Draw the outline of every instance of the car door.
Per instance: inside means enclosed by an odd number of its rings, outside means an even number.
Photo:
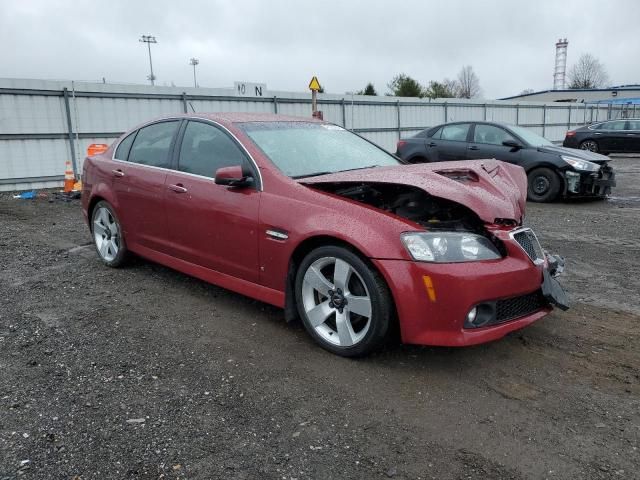
[[[440,128],[431,138],[427,138],[425,142],[428,158],[432,161],[441,161],[462,160],[466,158],[467,143],[470,123],[455,123],[453,124],[447,124]]]
[[[640,153],[640,120],[628,120],[627,122],[623,147],[625,152],[632,153]]]
[[[172,171],[168,173],[165,184],[166,207],[169,237],[171,243],[172,255],[183,260],[223,273],[257,283],[259,262],[258,251],[258,220],[260,196],[260,186],[241,188],[214,184],[215,171],[222,167],[240,165],[257,179],[257,175],[252,164],[240,147],[224,130],[208,122],[191,120],[184,126],[176,149],[177,161]]]
[[[467,151],[467,159],[478,159],[493,158],[510,163],[519,164],[521,157],[521,150],[503,145],[503,141],[510,141],[522,144],[522,142],[518,140],[505,129],[492,124],[476,123],[473,128],[472,136],[472,140],[469,144]]]
[[[117,148],[114,157],[124,157],[114,159],[113,178],[113,188],[118,204],[117,212],[126,237],[130,246],[138,245],[158,251],[166,252],[168,243],[166,218],[163,206],[165,191],[165,180],[170,162],[171,154],[181,120],[169,120],[155,123],[144,127],[126,137]]]
[[[616,120],[614,121],[605,122],[595,129],[594,134],[594,138],[598,144],[600,152],[619,152],[624,151],[624,146],[626,137],[626,133],[625,129],[626,125],[626,120]]]

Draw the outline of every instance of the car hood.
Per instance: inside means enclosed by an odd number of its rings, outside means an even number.
[[[348,184],[375,183],[405,185],[419,188],[433,196],[449,200],[465,206],[477,214],[479,218],[488,223],[494,223],[496,219],[505,219],[520,222],[524,214],[527,190],[527,181],[525,172],[521,167],[494,160],[473,160],[469,161],[442,162],[430,164],[418,164],[387,167],[377,167],[358,170],[340,172],[318,176],[298,179],[299,183],[311,186],[316,185],[342,183]]]
[[[586,150],[562,147],[560,146],[543,146],[536,148],[539,152],[570,156],[576,158],[589,161],[600,164],[610,161],[610,158],[604,155]]]

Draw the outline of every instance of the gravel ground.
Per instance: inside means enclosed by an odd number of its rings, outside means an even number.
[[[367,359],[349,360],[333,356],[313,344],[299,324],[285,324],[281,311],[137,258],[124,270],[103,268],[91,246],[78,201],[15,200],[5,193],[0,200],[0,478],[128,478],[349,479],[354,478],[455,479],[561,479],[640,478],[640,187],[640,158],[616,158],[619,186],[608,201],[529,205],[527,222],[535,228],[544,246],[567,257],[569,268],[563,280],[574,302],[569,312],[556,312],[526,329],[492,344],[460,349],[393,345]]]

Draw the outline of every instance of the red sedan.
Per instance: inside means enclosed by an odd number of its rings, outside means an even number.
[[[552,303],[566,309],[566,297],[555,279],[559,258],[546,255],[532,231],[522,226],[527,184],[523,168],[493,160],[407,165],[377,146],[338,126],[310,119],[260,114],[195,114],[157,119],[127,132],[104,153],[86,158],[83,175],[83,210],[101,260],[110,267],[121,266],[130,252],[228,289],[283,308],[287,319],[301,318],[310,335],[324,348],[343,356],[364,355],[382,344],[397,323],[403,342],[430,345],[465,346],[494,340],[540,319],[552,310]]]

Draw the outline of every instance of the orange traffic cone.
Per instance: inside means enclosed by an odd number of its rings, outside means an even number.
[[[76,181],[72,168],[71,161],[67,160],[65,166],[64,192],[67,193],[73,191],[74,185]]]

